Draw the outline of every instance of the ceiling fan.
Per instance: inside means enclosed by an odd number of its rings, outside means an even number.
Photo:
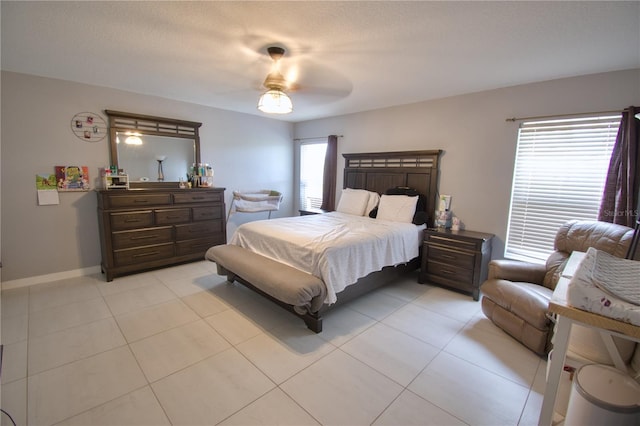
[[[270,46],[266,49],[274,63],[271,71],[264,80],[263,86],[268,90],[260,96],[258,103],[258,109],[263,112],[277,114],[286,114],[293,111],[292,99],[283,91],[292,87],[290,83],[284,78],[280,71],[279,64],[280,59],[284,56],[285,52],[284,48],[276,46]]]

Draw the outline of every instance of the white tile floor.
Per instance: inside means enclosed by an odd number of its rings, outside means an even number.
[[[108,283],[100,276],[84,277],[2,292],[2,341],[5,346],[2,380],[2,408],[10,413],[19,425],[257,425],[465,425],[537,425],[546,362],[515,342],[484,317],[479,304],[467,296],[435,287],[417,284],[417,273],[326,314],[322,334],[309,332],[302,321],[238,284],[230,284],[215,273],[215,264],[206,261],[120,278]],[[11,424],[5,415],[1,425]]]

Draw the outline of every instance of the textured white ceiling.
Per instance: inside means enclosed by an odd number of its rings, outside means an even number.
[[[291,94],[295,112],[279,119],[301,121],[551,79],[640,67],[640,2],[398,2],[394,1],[342,2],[19,2],[1,1],[2,69],[126,90],[259,115],[256,105],[262,82],[272,66],[265,47],[275,44],[288,50],[281,67],[285,75],[296,74],[299,88]]]

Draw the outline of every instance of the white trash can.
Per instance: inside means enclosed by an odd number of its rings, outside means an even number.
[[[627,374],[613,367],[599,364],[589,364],[580,367],[575,374],[564,424],[566,426],[574,426],[597,425],[636,426],[640,424],[640,384]]]

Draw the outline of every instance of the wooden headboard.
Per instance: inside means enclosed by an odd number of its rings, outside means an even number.
[[[385,152],[344,154],[345,162],[343,188],[364,189],[384,194],[387,189],[402,186],[410,187],[425,195],[427,200],[426,212],[429,218],[428,226],[433,226],[437,196],[437,183],[439,172],[439,157],[442,152],[441,150],[427,150],[421,151]]]

